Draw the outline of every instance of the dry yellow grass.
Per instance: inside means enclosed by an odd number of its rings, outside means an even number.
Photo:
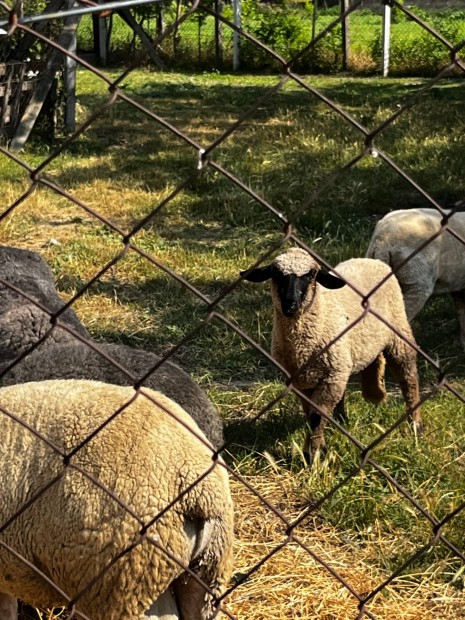
[[[299,618],[307,620],[355,620],[359,613],[355,597],[301,546],[293,542],[273,556],[248,580],[237,588],[228,599],[227,609],[238,618],[250,620],[279,620]],[[465,602],[463,593],[446,584],[434,575],[404,576],[384,589],[368,608],[378,620],[453,620],[465,617]],[[298,529],[297,538],[336,571],[363,597],[388,577],[375,561],[372,547],[341,542],[341,532],[315,518]],[[280,519],[238,481],[232,481],[233,496],[237,507],[236,532],[236,566],[241,573],[246,573],[286,538],[285,527]],[[291,473],[275,472],[271,475],[254,476],[248,480],[259,493],[276,506],[291,520],[299,515],[298,499],[293,492],[293,482]]]
[[[355,620],[359,615],[356,598],[299,544],[291,542],[268,559],[249,579],[237,586],[225,601],[225,608],[239,620]],[[383,590],[367,608],[379,620],[457,620],[465,617],[464,593],[448,585],[434,574],[405,575]],[[339,531],[315,517],[298,529],[298,540],[317,555],[349,583],[352,588],[362,596],[366,595],[389,576],[376,561],[372,547],[344,542]],[[235,552],[236,580],[245,575],[287,538],[283,521],[239,481],[232,479],[232,492],[236,507],[236,539]],[[302,508],[293,490],[294,482],[290,473],[282,471],[267,475],[251,476],[245,480],[290,520],[299,516]],[[63,612],[38,612],[42,620],[64,619]]]

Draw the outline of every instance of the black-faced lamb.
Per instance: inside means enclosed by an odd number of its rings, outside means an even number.
[[[382,402],[386,394],[384,386],[384,368],[386,362],[400,386],[417,433],[422,429],[420,411],[418,407],[419,391],[415,350],[374,315],[368,313],[347,332],[328,347],[347,327],[363,315],[362,298],[345,281],[352,283],[365,296],[385,277],[392,272],[382,261],[361,258],[349,260],[339,264],[335,269],[344,280],[323,271],[317,261],[307,252],[299,248],[292,248],[277,256],[270,265],[241,272],[243,278],[252,282],[262,282],[270,279],[274,312],[272,339],[272,355],[293,377],[292,383],[323,412],[330,416],[336,408],[340,416],[344,416],[344,396],[349,378],[352,374],[361,372],[363,397],[374,403]],[[406,338],[414,343],[413,335],[406,316],[401,290],[395,277],[390,277],[369,299],[369,307],[377,312]],[[306,399],[300,398],[310,427],[304,445],[304,455],[311,464],[316,451],[325,447],[323,434],[326,420]]]
[[[441,230],[442,215],[433,208],[417,208],[406,210],[398,210],[390,212],[377,223],[368,248],[366,256],[379,259],[391,266],[395,272],[403,292],[407,315],[410,321],[418,314],[432,295],[451,293],[458,312],[461,345],[465,348],[465,246],[461,241],[445,230],[398,270],[398,266],[413,252]],[[457,212],[450,217],[448,226],[465,241],[465,212]]]
[[[0,385],[6,385],[51,379],[92,379],[119,385],[131,385],[131,380],[127,375],[102,356],[63,329],[54,330],[52,338],[48,337],[40,347],[11,368],[5,376],[1,374],[17,357],[30,349],[50,328],[50,316],[0,282]],[[179,404],[189,413],[216,448],[223,444],[223,427],[221,418],[206,394],[185,371],[170,361],[166,361],[143,382],[145,386],[161,392]],[[8,281],[48,308],[53,313],[63,308],[64,304],[56,291],[52,272],[43,259],[35,252],[0,245],[0,277]],[[131,373],[139,378],[144,377],[161,359],[155,354],[121,345],[99,344],[99,348]],[[89,341],[90,337],[73,310],[69,309],[59,317]]]
[[[93,620],[164,619],[204,620],[213,616],[216,598],[226,589],[232,568],[233,510],[226,470],[197,425],[183,409],[160,393],[145,389],[136,396],[133,388],[108,385],[92,381],[61,380],[22,384],[0,389],[0,413],[2,432],[0,447],[0,468],[2,475],[0,499],[0,602],[5,613],[1,620],[15,620],[16,597],[34,606],[53,607],[67,604],[67,598],[76,599],[76,610]],[[27,560],[64,593],[65,597],[33,569],[9,551],[8,546]],[[46,439],[47,443],[5,412],[14,415]],[[87,438],[118,411],[117,415],[87,442]],[[37,494],[55,479],[42,495]],[[195,576],[186,571],[188,566]]]

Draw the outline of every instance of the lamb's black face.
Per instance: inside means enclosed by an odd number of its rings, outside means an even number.
[[[281,307],[283,314],[287,317],[292,317],[298,312],[301,307],[309,285],[315,274],[313,270],[309,273],[302,276],[298,276],[294,274],[285,275],[277,269],[273,269],[272,275],[273,281],[276,285],[278,294],[281,302]]]
[[[283,314],[287,317],[293,317],[300,309],[304,300],[309,285],[312,281],[316,281],[325,288],[332,289],[337,289],[345,286],[345,281],[336,276],[318,269],[310,269],[307,273],[300,276],[293,274],[284,275],[280,269],[274,264],[270,264],[262,267],[258,267],[245,271],[241,271],[240,275],[244,279],[251,282],[259,283],[272,279],[274,284],[277,288],[277,292],[281,303],[281,307]]]

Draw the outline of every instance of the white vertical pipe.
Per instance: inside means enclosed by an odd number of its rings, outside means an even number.
[[[240,63],[240,34],[234,30],[233,37],[233,70],[238,70]],[[234,24],[236,27],[241,28],[241,0],[233,0]]]
[[[77,65],[76,61],[68,56],[65,56],[65,69],[64,76],[66,100],[65,109],[65,130],[70,133],[75,131],[76,125],[76,73]],[[77,39],[76,32],[74,32],[69,45],[68,50],[76,54],[77,44]],[[71,0],[66,8],[72,9],[75,4],[74,0]]]
[[[389,73],[390,47],[391,31],[391,14],[392,10],[390,5],[385,2],[383,11],[382,34],[382,73],[383,77],[387,77]]]

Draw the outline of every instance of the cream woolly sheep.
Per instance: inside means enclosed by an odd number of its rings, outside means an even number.
[[[191,417],[174,402],[157,392],[145,390],[157,404],[141,394],[79,449],[80,444],[136,394],[131,387],[112,386],[92,381],[62,380],[22,384],[0,389],[0,412],[2,431],[0,446],[0,469],[2,473],[2,487],[0,491],[0,526],[19,513],[0,534],[0,602],[14,619],[15,597],[35,606],[51,607],[66,604],[66,599],[33,570],[2,546],[8,545],[42,572],[70,598],[77,597],[76,608],[92,620],[121,620],[151,618],[202,620],[211,617],[215,601],[202,585],[173,559],[188,567],[209,588],[214,597],[221,595],[228,582],[232,566],[233,512],[227,473],[220,460],[212,460],[212,449]],[[39,433],[65,455],[78,448],[66,467],[66,460],[29,430],[8,416],[5,411],[12,413]],[[116,561],[109,570],[100,575],[120,553],[139,541],[145,527],[155,519],[148,529],[148,536],[160,545],[161,549],[146,539]],[[25,504],[58,475],[58,480],[21,513]],[[84,470],[119,498],[121,504],[85,475]]]
[[[127,385],[131,383],[128,376],[65,330],[57,329],[44,342],[41,347],[12,368],[6,377],[1,377],[1,372],[42,337],[50,327],[50,317],[15,291],[0,283],[0,384],[5,385],[51,379],[92,379],[114,384]],[[148,387],[160,391],[183,407],[193,418],[217,449],[224,442],[222,421],[214,406],[203,391],[186,372],[172,362],[166,362],[143,383]],[[0,277],[14,285],[54,313],[63,308],[64,304],[56,291],[52,272],[46,263],[36,252],[0,245]],[[151,370],[160,359],[155,354],[121,345],[98,344],[100,349],[133,374],[142,377]],[[91,338],[72,309],[68,309],[59,318],[87,339]]]
[[[331,415],[334,409],[340,416],[344,416],[344,395],[349,377],[355,373],[362,371],[362,393],[366,399],[376,403],[383,401],[386,395],[383,381],[385,360],[399,383],[409,411],[419,402],[419,388],[416,367],[416,352],[381,321],[369,313],[325,351],[326,346],[363,313],[362,300],[343,280],[353,283],[363,294],[367,294],[391,271],[383,262],[362,258],[349,260],[339,264],[335,269],[344,280],[321,270],[320,265],[305,251],[299,248],[291,248],[281,254],[269,265],[240,273],[243,278],[252,282],[262,282],[271,278],[274,315],[272,339],[272,356],[294,377],[293,384],[326,414]],[[408,339],[414,341],[406,316],[400,288],[395,278],[391,277],[369,299],[369,305]],[[305,399],[301,401],[310,426],[303,451],[310,463],[316,450],[324,448],[324,429],[326,421]],[[412,413],[416,432],[422,431],[420,412],[418,408]]]
[[[444,231],[395,273],[403,292],[406,310],[409,320],[413,319],[421,310],[431,295],[451,293],[458,311],[461,344],[465,349],[465,245],[448,232]],[[441,230],[442,215],[434,209],[419,208],[390,212],[377,223],[367,253],[367,257],[380,259],[395,269],[418,247]],[[465,240],[465,212],[457,212],[449,219],[449,227]]]

